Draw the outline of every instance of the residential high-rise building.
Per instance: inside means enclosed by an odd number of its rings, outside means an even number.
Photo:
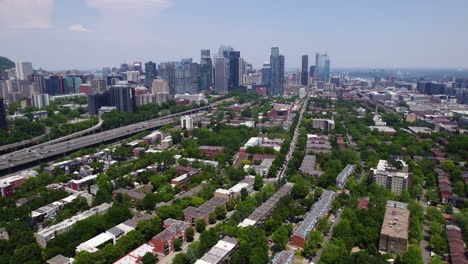
[[[169,98],[169,84],[167,80],[159,78],[157,78],[153,80],[152,89],[152,94],[154,94],[156,103],[159,104],[166,102]]]
[[[316,75],[320,80],[325,81],[329,81],[330,75],[330,59],[328,55],[326,53],[322,54],[316,53],[316,63],[315,67]]]
[[[211,90],[213,85],[213,64],[210,55],[210,50],[206,49],[202,50],[201,51],[201,59],[199,67],[200,85],[199,89],[200,91],[204,91]]]
[[[140,79],[140,72],[138,71],[128,71],[126,72],[127,78],[127,80],[130,82],[135,83],[139,83]]]
[[[37,89],[40,93],[45,93],[46,91],[45,84],[45,80],[44,75],[40,74],[35,74],[37,75],[33,75],[33,82]]]
[[[7,120],[6,115],[6,111],[5,107],[4,100],[3,98],[0,98],[0,129],[7,130],[8,130]]]
[[[91,87],[92,93],[101,93],[107,91],[107,82],[103,79],[96,79],[91,81]]]
[[[189,116],[185,116],[181,117],[181,128],[184,129],[189,130],[193,130],[194,126],[193,125],[193,118]]]
[[[146,85],[148,88],[152,86],[153,82],[153,81],[156,77],[157,76],[156,65],[154,62],[150,61],[146,63],[145,64],[145,79]]]
[[[215,58],[215,90],[219,93],[227,93],[228,89],[228,76],[229,74],[228,69],[227,60],[224,56],[219,56]]]
[[[372,182],[377,184],[388,189],[395,194],[400,195],[403,190],[407,190],[411,188],[412,180],[412,174],[408,172],[408,165],[402,161],[400,161],[403,165],[402,171],[398,171],[395,167],[391,166],[387,160],[380,160],[376,168],[372,168],[371,171]]]
[[[270,62],[271,72],[271,76],[270,95],[275,96],[282,96],[284,93],[284,75],[285,63],[284,56],[279,54],[279,48],[274,46],[271,50]]]
[[[308,55],[303,55],[302,58],[301,78],[301,85],[307,86],[308,84],[309,75],[308,74]]]
[[[36,95],[31,95],[31,98],[32,106],[39,108],[43,108],[49,106],[49,95],[47,94],[34,94]]]
[[[229,54],[228,65],[229,63],[229,85],[228,90],[233,90],[238,88],[240,83],[240,65],[241,67],[240,60],[240,52],[238,51],[230,51]]]
[[[271,69],[270,64],[269,62],[265,62],[262,67],[261,71],[262,75],[262,84],[265,85],[270,85],[271,83]]]
[[[55,75],[53,76],[49,76],[49,78],[45,80],[46,93],[50,95],[53,95],[64,94],[64,88],[63,77],[59,75]]]
[[[32,63],[30,62],[17,62],[16,65],[16,78],[20,80],[28,80],[28,77],[32,75],[33,74],[33,70]]]
[[[172,96],[176,94],[176,83],[175,66],[175,62],[169,62],[165,63],[160,63],[159,66],[159,71],[161,78],[162,78],[168,81],[169,89],[169,94]]]
[[[137,108],[136,107],[135,93],[135,89],[131,87],[124,85],[115,85],[117,86],[113,86],[109,89],[110,97],[110,105],[115,106],[119,111],[126,112],[136,112]]]

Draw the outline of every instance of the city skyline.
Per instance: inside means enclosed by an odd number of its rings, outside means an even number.
[[[394,1],[391,6],[365,0],[358,3],[345,1],[326,3],[311,1],[300,1],[296,4],[239,1],[235,8],[215,1],[143,0],[121,0],[113,2],[110,9],[108,0],[42,1],[23,1],[3,0],[0,5],[0,32],[4,45],[2,56],[8,57],[14,61],[31,61],[35,67],[50,70],[81,69],[98,69],[104,66],[119,65],[123,62],[144,61],[163,62],[191,58],[198,62],[201,49],[210,49],[213,55],[220,45],[228,44],[241,53],[243,58],[257,69],[269,58],[270,47],[279,47],[285,56],[285,68],[300,68],[302,55],[327,52],[333,60],[332,68],[468,68],[468,53],[463,51],[468,44],[468,38],[462,31],[468,23],[464,10],[468,7],[466,1],[454,0],[441,2],[437,1],[416,1],[409,3],[402,1]],[[24,41],[26,33],[35,42]],[[444,20],[431,18],[435,12]]]

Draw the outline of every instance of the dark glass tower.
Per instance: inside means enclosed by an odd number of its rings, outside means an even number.
[[[227,89],[232,90],[238,88],[240,83],[239,77],[240,61],[240,51],[230,51],[229,54],[229,88]]]
[[[302,56],[301,81],[301,85],[307,86],[308,84],[308,55],[304,55]]]
[[[210,54],[210,50],[206,49],[207,50],[201,50],[201,59],[199,69],[200,80],[199,85],[200,85],[199,89],[200,91],[204,91],[211,90],[213,86],[213,65],[212,60]]]
[[[7,122],[6,113],[5,107],[4,100],[3,98],[0,98],[0,129],[7,130],[8,130]]]
[[[127,86],[123,86],[117,85],[119,86],[114,86],[109,89],[110,97],[110,103],[111,105],[116,107],[118,111],[127,112],[136,112],[137,108],[136,107],[135,92],[134,88]]]
[[[273,96],[282,96],[284,93],[284,73],[285,61],[284,56],[279,54],[279,48],[274,46],[271,50],[270,62],[271,72],[271,78],[270,95]]]
[[[153,81],[156,77],[157,76],[156,65],[154,62],[150,61],[146,63],[145,64],[145,78],[146,86],[149,88],[153,87],[152,86]]]

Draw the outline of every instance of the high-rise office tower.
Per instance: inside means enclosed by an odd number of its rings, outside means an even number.
[[[284,93],[284,71],[285,63],[284,56],[279,54],[279,48],[274,46],[271,50],[270,62],[271,72],[271,76],[270,95],[275,96],[282,96]]]
[[[326,53],[322,54],[316,53],[316,69],[315,67],[317,77],[323,81],[329,81],[330,75],[330,59],[328,55]]]
[[[217,56],[219,57],[215,57],[215,90],[219,93],[227,93],[228,89],[228,77],[229,73],[228,69],[227,60],[224,56]]]
[[[101,93],[93,94],[88,96],[88,111],[90,115],[96,115],[99,113],[99,109],[103,106],[108,106],[112,105],[110,103],[109,92],[103,92],[105,93]]]
[[[160,63],[159,66],[159,75],[164,79],[168,81],[169,89],[169,94],[172,96],[176,94],[176,85],[175,66],[176,62],[167,62],[165,63]]]
[[[108,75],[111,73],[111,69],[108,67],[103,67],[102,70],[102,75],[105,80],[107,76]]]
[[[176,85],[175,89],[176,94],[192,93],[196,93],[198,90],[199,82],[198,73],[199,75],[198,65],[197,63],[193,63],[191,58],[189,59],[182,59],[181,62],[176,63],[175,71]]]
[[[81,78],[79,77],[74,77],[68,76],[64,78],[63,79],[64,94],[79,93],[80,86],[81,86],[83,82]]]
[[[0,98],[0,129],[7,130],[8,130],[7,120],[6,115],[6,111],[5,107],[4,100],[3,98]]]
[[[32,75],[33,74],[33,70],[32,63],[30,62],[17,62],[16,65],[16,75],[17,79],[22,80],[28,80],[28,77]]]
[[[308,74],[308,55],[303,55],[302,58],[302,62],[301,79],[301,85],[307,86],[308,84],[309,75]]]
[[[53,95],[64,94],[64,88],[63,77],[59,75],[54,75],[56,76],[49,76],[49,78],[45,80],[46,93],[50,95]]]
[[[229,54],[232,50],[233,51],[235,50],[230,46],[225,45],[221,45],[218,51],[218,56],[222,56],[226,58],[227,59],[229,59]]]
[[[93,93],[101,93],[107,91],[107,84],[106,80],[102,79],[96,79],[91,81],[91,89]]]
[[[240,74],[239,72],[240,68],[240,52],[238,51],[230,51],[229,53],[229,57],[228,61],[229,65],[229,85],[228,90],[238,89],[240,82],[239,78]]]
[[[312,78],[316,77],[316,66],[313,65],[309,67],[309,77]]]
[[[110,97],[110,103],[111,105],[116,107],[118,111],[127,112],[136,112],[137,108],[136,107],[135,93],[135,89],[131,87],[124,85],[118,85],[114,86],[109,89]]]
[[[271,67],[269,62],[265,62],[262,67],[261,71],[262,75],[262,84],[267,85],[269,86],[271,83]]]
[[[132,70],[134,71],[138,71],[141,75],[143,73],[142,70],[142,62],[134,62],[132,66]]]
[[[126,72],[130,70],[130,66],[128,64],[124,63],[122,65],[121,63],[120,72],[122,73]]]
[[[46,91],[45,84],[45,80],[44,75],[40,74],[35,74],[37,75],[33,75],[33,82],[37,89],[40,93],[45,93]]]
[[[212,61],[210,55],[210,50],[208,49],[203,49],[205,50],[201,50],[201,59],[199,67],[200,83],[199,91],[204,91],[211,90],[213,85],[213,66]]]
[[[152,86],[153,82],[157,75],[156,66],[156,64],[151,61],[150,61],[146,63],[145,64],[145,82],[147,87],[149,88]]]

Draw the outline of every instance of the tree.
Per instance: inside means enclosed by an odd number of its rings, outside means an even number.
[[[272,240],[274,241],[275,245],[278,249],[279,250],[284,250],[286,246],[289,241],[289,233],[287,229],[282,226],[274,232],[272,236]]]
[[[224,219],[227,213],[226,209],[225,208],[225,207],[220,205],[215,208],[216,219],[220,220]]]
[[[267,251],[260,247],[256,247],[252,249],[250,254],[249,257],[249,263],[264,264],[268,263],[269,259],[268,256]]]
[[[310,188],[308,185],[303,182],[296,182],[293,186],[292,191],[293,197],[296,199],[300,199],[306,197],[309,192]]]
[[[429,264],[443,264],[447,263],[443,261],[437,256],[435,256],[431,258],[429,262]]]
[[[172,264],[189,264],[191,263],[191,259],[190,258],[187,254],[183,253],[178,253],[174,258],[172,261]]]
[[[445,213],[452,215],[454,212],[453,208],[452,203],[448,203],[448,204],[445,210]]]
[[[407,251],[403,254],[402,258],[402,262],[405,264],[421,264],[425,263],[423,261],[421,249],[418,245],[413,244],[408,247]]]
[[[255,191],[258,191],[259,190],[263,187],[264,181],[263,182],[263,177],[259,175],[255,175],[254,184],[253,186]]]
[[[149,252],[145,254],[142,259],[142,264],[155,264],[158,259],[157,259],[155,255],[152,254]]]
[[[309,258],[315,254],[318,251],[319,247],[320,244],[323,243],[323,236],[321,232],[319,231],[312,231],[310,234],[308,241],[305,243],[304,248],[302,252],[303,256]]]
[[[209,215],[209,222],[210,224],[214,224],[216,221],[217,216],[215,215],[217,214],[213,213]]]
[[[206,227],[206,223],[204,219],[200,219],[196,221],[196,230],[198,233],[202,233],[205,229]]]
[[[247,195],[249,195],[247,190],[246,188],[242,188],[240,193],[241,195],[241,199],[244,200],[249,196]]]
[[[187,227],[186,234],[186,238],[188,242],[192,242],[194,239],[194,233],[195,231],[193,227],[189,227],[188,229]]]
[[[327,218],[329,217],[323,217],[319,219],[317,223],[317,229],[324,234],[327,234],[330,229],[330,224],[331,224],[329,219]]]
[[[178,251],[180,250],[182,245],[182,241],[178,238],[174,240],[173,243],[174,250]]]
[[[10,264],[24,263],[33,264],[40,264],[41,262],[41,250],[38,244],[32,244],[25,246],[15,249],[12,256],[10,260]]]

